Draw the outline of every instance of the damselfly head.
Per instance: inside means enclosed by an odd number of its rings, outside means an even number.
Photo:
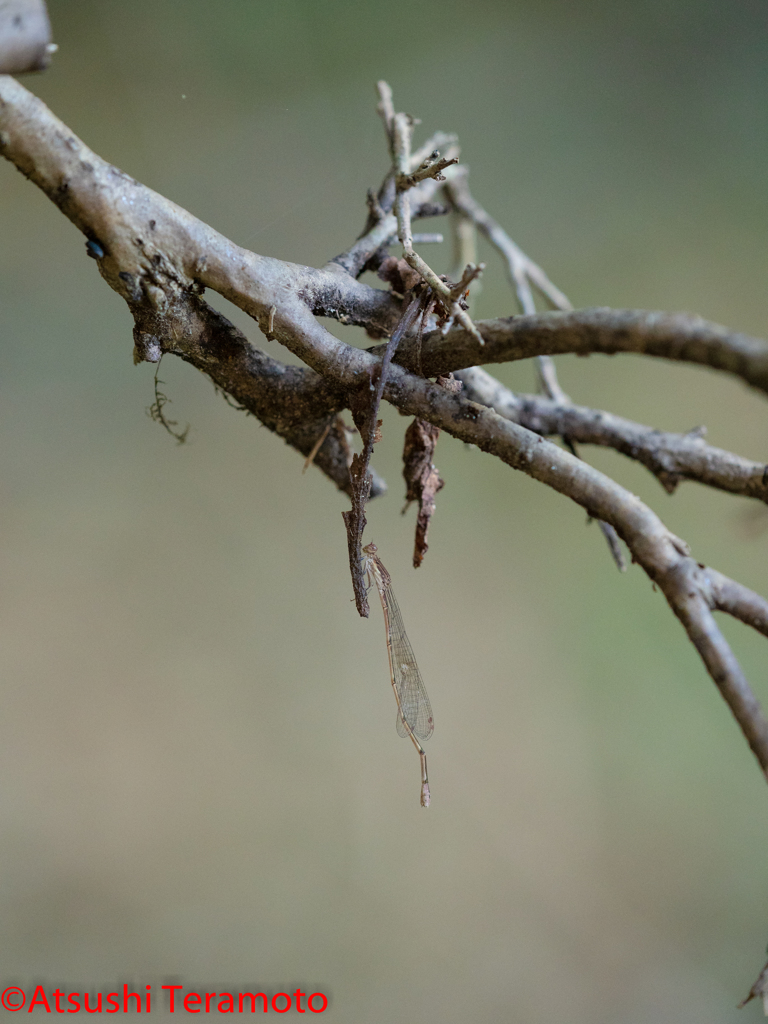
[[[373,556],[377,551],[377,546],[372,542],[362,548],[363,553],[369,556]]]

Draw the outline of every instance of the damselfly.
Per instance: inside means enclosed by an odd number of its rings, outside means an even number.
[[[401,613],[393,592],[389,574],[376,553],[376,544],[371,543],[363,548],[363,568],[369,586],[376,585],[381,601],[386,631],[391,680],[398,708],[396,726],[400,737],[409,737],[419,753],[421,765],[421,805],[428,808],[430,801],[426,755],[422,745],[433,733],[434,726],[431,705],[403,624]]]

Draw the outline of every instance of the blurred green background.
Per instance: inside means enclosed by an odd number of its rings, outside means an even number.
[[[745,742],[679,626],[639,569],[618,574],[599,532],[571,502],[444,436],[435,459],[445,479],[423,569],[410,569],[414,512],[403,518],[399,457],[406,420],[388,413],[375,460],[391,491],[369,508],[369,529],[392,576],[438,723],[429,751],[434,805],[419,809],[417,756],[397,735],[380,612],[364,623],[351,606],[341,494],[270,433],[228,407],[199,373],[168,357],[161,366],[172,416],[192,428],[182,448],[147,417],[154,367],[132,367],[131,316],[86,257],[82,237],[34,187],[5,163],[0,167],[1,473],[0,960],[4,982],[44,980],[75,988],[180,976],[188,987],[299,986],[332,994],[328,1020],[626,1024],[758,1021],[761,1008],[734,1009],[760,970],[768,934],[768,792]],[[422,132],[457,130],[476,196],[576,304],[681,309],[766,337],[767,32],[764,0],[379,2],[228,0],[49,0],[58,53],[48,73],[22,79],[96,152],[254,251],[316,266],[346,247],[363,225],[365,189],[378,184],[387,166],[373,84],[386,76],[398,106],[423,118]],[[764,461],[768,412],[758,394],[703,369],[600,356],[557,360],[563,385],[574,398],[673,431],[706,423],[712,443]],[[646,472],[613,453],[584,449],[584,456],[646,499],[702,560],[768,593],[760,507],[686,483],[670,498]],[[764,703],[768,703],[765,640],[727,621],[724,626]],[[477,315],[508,315],[516,309],[499,260],[483,249],[488,265]],[[518,390],[534,387],[528,364],[498,370]],[[209,295],[262,346],[254,323]],[[442,270],[450,264],[449,245],[429,253]]]

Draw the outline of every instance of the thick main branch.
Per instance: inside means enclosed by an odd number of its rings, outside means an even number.
[[[706,444],[701,431],[679,434],[661,431],[629,420],[606,411],[555,401],[539,395],[518,394],[511,391],[478,366],[456,373],[464,385],[465,397],[494,409],[498,414],[542,435],[559,436],[575,442],[609,447],[646,466],[671,494],[682,480],[693,480],[714,488],[768,502],[768,466],[745,459],[735,454]]]
[[[35,98],[13,80],[0,76],[0,151],[35,182],[89,239],[103,276],[129,303],[137,324],[136,347],[139,357],[155,361],[163,351],[173,351],[200,367],[303,451],[308,443],[290,433],[307,428],[317,440],[324,417],[334,415],[336,405],[371,385],[381,361],[373,354],[342,343],[320,325],[317,313],[391,334],[403,308],[395,296],[362,284],[341,265],[320,271],[260,256],[246,250],[96,156]],[[742,728],[764,772],[768,772],[768,725],[736,660],[710,615],[719,608],[765,631],[768,607],[758,596],[695,563],[685,546],[641,500],[579,459],[525,427],[407,371],[416,353],[406,344],[402,366],[391,366],[383,396],[403,413],[420,418],[489,453],[571,499],[593,516],[613,527],[678,616]],[[605,310],[588,310],[495,320],[479,324],[485,345],[460,327],[424,338],[422,361],[428,375],[493,362],[561,352],[633,352],[698,363],[735,374],[768,392],[768,345],[690,316]],[[198,299],[204,286],[213,289],[249,313],[269,338],[276,338],[320,376],[315,378],[272,362]],[[261,402],[252,381],[263,389]]]
[[[426,375],[451,372],[475,365],[515,361],[541,355],[572,353],[579,355],[631,353],[696,364],[730,373],[768,394],[768,343],[710,322],[692,314],[596,308],[565,312],[554,312],[476,322],[485,343],[481,346],[471,334],[455,325],[444,337],[437,331],[423,337],[421,358]],[[399,360],[405,365],[412,365],[414,352],[406,346],[400,349]]]

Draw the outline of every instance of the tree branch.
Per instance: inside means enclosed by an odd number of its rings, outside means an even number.
[[[369,472],[369,465],[375,442],[380,439],[378,414],[391,361],[401,339],[413,326],[421,311],[421,298],[413,297],[408,305],[386,348],[380,363],[373,368],[368,388],[359,392],[352,405],[353,414],[363,442],[362,451],[353,456],[349,469],[352,503],[352,509],[342,513],[347,533],[350,569],[356,606],[360,617],[368,617],[369,609],[363,566],[362,537],[366,524],[365,507],[370,496],[372,481]]]
[[[178,356],[209,376],[213,382],[239,404],[306,457],[314,452],[312,461],[344,492],[350,495],[349,450],[337,432],[327,429],[331,420],[347,403],[344,394],[313,371],[302,367],[288,366],[259,350],[225,317],[194,294],[182,295],[161,314],[146,304],[130,304],[134,319],[134,361],[157,362],[165,352]],[[370,498],[386,493],[386,483],[372,470]],[[323,433],[325,437],[315,453],[314,448]]]
[[[687,557],[666,574],[662,587],[669,603],[700,655],[708,671],[733,713],[764,772],[768,777],[768,766],[765,759],[768,752],[768,725],[755,695],[751,689],[736,658],[715,623],[711,613],[712,599],[708,600],[709,570]],[[725,577],[720,589],[728,590]]]
[[[711,588],[711,607],[731,615],[768,637],[768,601],[748,588],[712,569],[707,570],[708,581]]]
[[[702,428],[683,434],[663,432],[604,411],[555,402],[542,396],[513,393],[480,367],[459,371],[456,375],[464,384],[464,395],[469,399],[494,409],[498,414],[539,434],[564,437],[580,443],[609,447],[646,466],[671,494],[682,480],[692,480],[718,489],[768,502],[768,466],[748,460],[729,452],[704,443]]]
[[[475,224],[504,258],[510,280],[516,293],[521,312],[527,315],[536,314],[536,308],[531,285],[537,289],[553,308],[568,311],[573,308],[569,300],[549,279],[542,269],[517,246],[498,223],[492,218],[474,198],[469,189],[467,168],[454,168],[445,189],[455,211]],[[559,385],[555,366],[550,356],[538,355],[537,361],[541,390],[551,399],[562,402],[569,400]],[[615,545],[613,536],[606,535],[615,558]]]
[[[5,0],[0,6],[0,74],[17,74],[44,70],[50,64],[51,55],[58,49],[51,41],[51,30],[45,3],[41,0]]]
[[[574,353],[578,355],[632,353],[697,364],[733,374],[752,386],[768,394],[768,343],[710,322],[692,314],[594,308],[564,313],[556,312],[475,322],[485,342],[481,347],[470,334],[455,324],[445,336],[436,330],[424,336],[422,347],[422,358],[425,371],[429,376],[455,371],[476,365],[514,361],[544,354]],[[413,357],[412,346],[405,345],[400,349],[398,361],[410,366]]]
[[[0,76],[0,151],[33,180],[86,235],[103,276],[127,301],[136,319],[136,356],[154,361],[167,349],[202,367],[244,404],[308,454],[338,403],[348,402],[382,370],[379,358],[335,339],[315,318],[319,313],[391,333],[402,309],[395,296],[361,284],[341,269],[316,270],[252,254],[91,153],[46,107],[10,78]],[[765,633],[768,604],[739,585],[697,564],[684,546],[638,498],[584,462],[524,427],[393,363],[386,377],[383,396],[403,413],[420,418],[489,453],[567,497],[614,529],[678,616],[744,732],[764,772],[768,771],[768,725],[736,660],[714,623],[712,609],[725,610]],[[455,326],[444,339],[436,331],[424,339],[424,368],[428,374],[489,362],[567,351],[636,352],[699,363],[734,373],[765,391],[768,383],[768,345],[690,316],[602,310],[495,320],[478,325],[487,344],[481,347],[471,333]],[[254,317],[264,333],[279,340],[322,378],[281,366],[253,348],[241,334],[198,299],[202,287],[211,287]],[[405,344],[404,365],[414,356],[416,346]],[[580,418],[568,408],[560,414]]]
[[[706,576],[698,574],[701,567],[689,556],[686,544],[671,533],[654,513],[635,496],[586,463],[538,435],[461,396],[449,392],[392,365],[384,396],[403,413],[425,419],[465,442],[474,444],[580,504],[590,515],[611,525],[653,582],[657,584],[681,622],[742,729],[766,777],[768,773],[768,723],[737,662],[709,613],[711,596]],[[297,340],[296,352],[323,375],[332,377],[340,384],[356,382],[373,372],[372,354],[356,350],[342,361],[338,341],[304,313],[295,320],[293,338]]]

